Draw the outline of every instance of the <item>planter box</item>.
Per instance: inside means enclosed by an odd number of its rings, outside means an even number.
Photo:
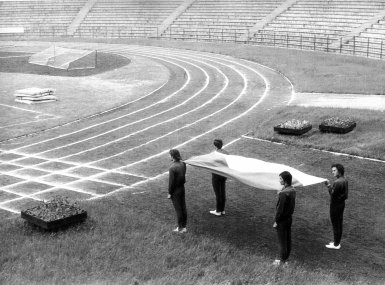
[[[322,132],[338,133],[343,134],[347,133],[351,131],[356,127],[356,123],[353,123],[353,124],[347,127],[346,127],[328,126],[320,124],[319,126],[319,130]]]
[[[312,126],[310,126],[300,129],[296,129],[284,128],[276,126],[275,128],[274,126],[274,131],[275,131],[281,134],[296,135],[301,135],[307,132],[312,129]]]
[[[45,229],[50,230],[70,225],[76,223],[84,221],[87,217],[87,212],[85,211],[79,214],[77,214],[60,219],[49,221],[48,222],[27,213],[23,211],[21,211],[21,217],[29,222],[38,226]]]

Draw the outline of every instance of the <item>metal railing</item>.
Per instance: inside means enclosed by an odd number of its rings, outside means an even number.
[[[190,30],[186,31],[183,29],[173,29],[171,26],[166,32],[156,38],[199,41],[222,42],[230,42],[257,45],[261,45],[294,49],[318,51],[344,54],[381,59],[385,58],[385,49],[384,40],[365,37],[354,37],[345,44],[341,36],[333,36],[318,34],[302,34],[286,33],[270,31],[263,31],[252,35],[248,32],[244,32],[232,31],[224,29],[208,29],[194,32]]]
[[[377,39],[366,37],[354,37],[344,44],[342,37],[333,36],[333,37],[318,34],[310,35],[299,35],[287,33],[269,32],[256,33],[251,39],[250,37],[246,43],[264,45],[297,49],[319,51],[362,56],[381,59],[384,57],[385,47],[382,39]]]
[[[193,41],[217,42],[228,43],[238,43],[256,45],[261,45],[294,49],[319,51],[352,55],[380,59],[385,58],[385,49],[384,40],[365,37],[354,37],[345,44],[340,36],[330,36],[319,34],[302,34],[286,33],[270,31],[262,31],[251,35],[247,30],[234,30],[213,28],[194,30],[190,28],[187,29],[170,26],[163,34],[155,36],[153,38],[162,39]],[[110,27],[106,26],[81,27],[75,34],[76,37],[93,38],[148,38],[151,31],[142,27],[124,26],[123,25]],[[51,26],[40,26],[36,25],[28,29],[25,34],[19,37],[27,37],[30,35],[37,35],[41,37],[53,37],[51,38],[66,36],[66,31],[59,27]]]

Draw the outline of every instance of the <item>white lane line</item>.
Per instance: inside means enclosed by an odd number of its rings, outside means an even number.
[[[167,62],[173,65],[175,65],[184,70],[187,75],[186,83],[176,91],[167,97],[161,100],[147,106],[143,108],[121,116],[99,123],[68,133],[57,136],[56,137],[40,141],[28,145],[13,149],[14,150],[8,151],[14,153],[18,150],[26,148],[47,142],[58,139],[87,130],[121,119],[152,107],[159,104],[163,103],[165,99],[167,100],[183,90],[191,82],[191,77],[189,71],[182,66],[171,61],[163,60],[163,61]],[[98,113],[98,115],[115,110],[136,102],[145,98],[151,95],[159,90],[164,87],[167,82],[160,87],[141,97],[137,99],[109,110]],[[155,57],[150,57],[152,58],[156,58],[161,61],[162,59]],[[86,118],[91,118],[90,116]]]
[[[53,115],[45,113],[44,113],[37,111],[26,109],[10,105],[2,104],[0,104],[0,106],[7,107],[7,108],[11,108],[19,110],[26,112],[34,113],[37,114],[42,115],[40,114],[47,115],[54,117],[59,117],[54,115]]]
[[[87,176],[76,175],[76,173],[68,173],[68,171],[78,168],[80,166],[75,166],[67,169],[51,171],[46,174],[37,177],[33,177],[26,175],[21,175],[16,172],[21,171],[26,169],[30,169],[47,172],[47,170],[40,168],[30,166],[25,168],[8,171],[0,171],[0,174],[16,177],[25,180],[12,184],[13,185],[21,184],[25,182],[33,181],[45,184],[50,185],[50,183],[46,181],[41,179],[52,175],[61,175],[70,177],[78,179],[75,181],[71,181],[67,183],[57,184],[56,186],[64,185],[77,182],[84,181],[90,181],[102,183],[107,184],[114,186],[127,186],[124,184],[116,183],[107,181],[102,179],[98,179],[97,177],[100,176],[117,173],[118,174],[131,176],[136,177],[142,179],[147,179],[149,178],[141,175],[131,174],[121,171],[116,171],[107,169],[102,172]],[[102,170],[101,168],[93,167],[88,168]],[[81,168],[84,165],[80,165]]]
[[[228,60],[227,60],[229,62],[233,62]],[[217,58],[214,59],[219,60]],[[242,76],[242,75],[241,74],[241,76]]]
[[[181,61],[192,65],[202,70],[202,71],[206,76],[206,81],[205,85],[201,88],[201,90],[194,95],[190,97],[182,103],[173,107],[168,109],[168,110],[158,113],[159,114],[165,113],[166,112],[186,103],[187,102],[191,100],[205,89],[206,89],[209,83],[210,79],[210,78],[206,71],[194,64],[186,62],[181,60]],[[56,160],[60,161],[65,161],[61,159],[73,156],[90,151],[97,148],[111,144],[126,138],[140,132],[144,131],[145,130],[141,130],[139,131],[129,135],[107,143],[103,145],[89,149],[76,153],[70,155],[64,156],[59,159]],[[39,154],[46,152],[51,150],[46,150],[46,151],[32,155],[27,155],[27,157],[31,157],[40,158]],[[191,112],[187,112],[189,113],[184,113],[184,114],[175,118],[168,120],[169,121],[175,120],[176,119],[181,116],[186,115]],[[18,158],[11,161],[17,161],[25,158]],[[156,114],[146,118],[145,119],[150,118],[151,118],[158,114]],[[84,165],[88,165],[96,161],[93,161],[93,162],[85,164],[81,164],[84,166]],[[164,120],[163,122],[156,124],[159,125],[165,123]],[[69,144],[70,145],[78,143],[80,141],[77,141],[77,142]],[[136,122],[140,122],[144,120],[144,119],[140,120]],[[18,152],[10,151],[13,153],[17,153]],[[151,128],[156,126],[152,125]],[[46,162],[43,162],[39,164],[42,164]],[[134,123],[130,123],[129,125],[133,124]],[[116,128],[119,129],[120,127]],[[150,127],[147,128],[148,130]],[[84,141],[87,140],[86,138]],[[100,135],[95,136],[96,137]]]
[[[30,198],[31,199],[38,201],[42,201],[42,199],[33,196],[43,194],[49,192],[59,187],[54,187],[52,188],[46,189],[35,193],[16,198],[1,202],[0,204],[0,208],[7,204],[24,199]],[[99,194],[91,193],[85,191],[79,190],[73,190],[69,188],[65,188],[64,190],[67,190],[84,194],[86,194],[94,197],[91,198],[100,198],[105,196],[100,196]],[[18,194],[19,196],[21,195],[19,194]]]
[[[9,164],[15,166],[22,167],[20,168],[3,172],[6,173],[12,173],[18,171],[22,169],[29,168],[33,169],[48,172],[46,171],[50,171],[50,173],[57,174],[65,173],[69,170],[73,170],[77,168],[84,167],[96,170],[100,170],[100,171],[105,173],[120,174],[134,176],[141,178],[147,178],[147,177],[135,174],[120,171],[116,171],[109,169],[101,167],[96,166],[92,166],[82,163],[70,163],[75,166],[70,167],[60,170],[48,170],[42,167],[36,167],[36,165],[42,165],[42,164],[54,162],[63,163],[63,161],[62,160],[54,159],[50,159],[38,164],[32,165],[23,165],[19,163],[5,161],[0,163]],[[38,158],[31,155],[30,156],[25,158]]]
[[[150,178],[146,180],[140,181],[131,185],[130,186],[130,189],[135,188],[140,185],[143,184],[149,183],[149,182],[154,180],[159,179],[164,176],[165,176],[170,173],[167,171]],[[101,197],[92,197],[86,200],[92,200],[102,198],[106,196],[113,195],[117,193],[118,192],[126,191],[128,188],[122,188],[118,189],[108,193]],[[235,143],[241,139],[241,137],[236,139],[224,145],[224,149],[225,148]],[[137,192],[131,194],[139,194],[148,192],[150,191],[140,191],[142,192]]]
[[[14,58],[25,57],[29,57],[31,54],[27,55],[21,55],[15,56],[17,55],[13,56],[0,57],[0,59]]]
[[[258,105],[262,102],[267,95],[270,88],[270,84],[267,78],[266,78],[259,72],[255,70],[240,63],[232,62],[252,71],[258,75],[264,80],[265,84],[265,90],[261,98],[254,104],[248,109],[244,112],[221,124],[213,128],[178,145],[173,147],[176,148],[181,147],[198,139],[218,129],[223,127],[228,124],[242,117],[248,113]],[[167,149],[156,154],[121,167],[115,169],[121,169],[129,167],[152,159],[168,153],[169,149]],[[246,77],[241,72],[237,71],[241,76],[243,78],[244,84],[242,91],[236,100],[242,96],[243,96],[247,89],[248,85],[248,81]],[[230,105],[232,105],[234,101],[229,104],[226,108]],[[230,62],[229,60],[221,59]],[[199,122],[202,118],[198,120]],[[212,115],[206,116],[208,117]]]
[[[237,101],[239,97],[244,95],[246,88],[247,90],[247,78],[238,70],[233,67],[230,67],[235,70],[236,70],[243,79],[245,83],[245,85],[241,93],[241,95],[235,100],[233,102]],[[132,185],[121,188],[119,189],[132,189],[135,185],[139,185],[143,182],[140,181],[136,183],[135,183]],[[86,177],[88,178],[84,178],[84,180],[90,179],[90,177]],[[48,189],[44,191],[48,191],[51,189]],[[151,181],[154,178],[150,178]],[[224,64],[220,63],[223,65],[226,65]],[[114,191],[116,191],[115,189]]]
[[[60,118],[58,117],[54,117],[52,118],[40,119],[32,121],[30,121],[22,123],[15,124],[3,126],[0,126],[0,130],[1,129],[12,127],[23,125],[32,124],[32,123],[41,122],[47,120],[51,120]]]
[[[11,212],[12,213],[16,214],[20,214],[20,211],[17,211],[13,209],[7,207],[1,206],[0,205],[0,209]]]
[[[225,79],[225,83],[221,90],[214,96],[209,100],[205,102],[199,106],[189,111],[177,116],[167,120],[161,122],[151,126],[132,133],[128,135],[115,140],[107,144],[114,143],[121,140],[155,127],[159,125],[167,123],[173,121],[189,114],[198,110],[206,105],[212,103],[216,99],[227,89],[229,82],[228,77],[218,68],[210,64],[202,62],[202,63],[210,66],[217,70]],[[89,165],[97,163],[111,158],[116,157],[147,145],[170,135],[181,130],[181,129],[186,128],[192,125],[194,123],[191,123],[167,133],[157,137],[144,143],[118,153],[110,156],[87,163],[84,165]],[[60,159],[70,157],[77,154],[73,154],[65,157],[61,157]],[[89,151],[91,149],[87,149],[85,152]],[[194,94],[190,99],[194,97]]]
[[[227,121],[216,127],[189,140],[175,147],[177,147],[182,146],[203,136],[225,125],[230,123],[235,120],[243,116],[249,112],[262,102],[268,92],[269,88],[270,89],[268,80],[262,75],[257,71],[246,66],[245,67],[261,76],[264,79],[266,86],[265,92],[258,102],[257,102],[250,108],[241,114]],[[144,183],[147,181],[141,181],[137,183]],[[151,181],[157,177],[153,178],[150,178]],[[107,194],[104,195],[108,195],[112,194],[111,192]],[[149,158],[156,157],[152,156]],[[168,150],[164,151],[167,152]],[[157,156],[160,156],[158,155],[160,154],[156,155]],[[163,151],[162,154],[164,153]],[[117,189],[120,190],[122,189]],[[118,190],[114,191],[115,192]]]
[[[4,189],[12,188],[13,186],[23,184],[27,182],[36,182],[47,185],[57,187],[86,180],[89,181],[102,183],[107,184],[113,186],[123,187],[127,185],[123,184],[111,182],[109,182],[102,180],[89,178],[90,176],[85,177],[81,177],[70,175],[65,175],[74,178],[79,178],[79,179],[75,181],[71,181],[67,183],[55,183],[51,181],[47,181],[40,179],[49,176],[54,173],[49,173],[45,175],[34,177],[29,176],[27,175],[23,175],[12,173],[12,176],[24,180],[22,181],[5,186],[1,187]],[[0,174],[7,174],[4,172],[0,172]]]
[[[37,164],[31,165],[25,165],[15,162],[13,162],[5,161],[1,163],[17,166],[22,168],[30,168],[38,170],[48,172],[46,171],[51,171],[51,173],[60,173],[65,172],[69,170],[73,170],[77,168],[84,167],[96,170],[100,170],[101,172],[108,173],[114,173],[118,174],[129,175],[138,177],[142,177],[147,178],[145,177],[140,175],[127,173],[127,172],[118,171],[101,167],[96,166],[92,166],[88,165],[91,163],[85,164],[87,163],[78,163],[76,162],[68,163],[62,160],[56,159],[48,159],[45,161]],[[63,163],[75,165],[61,170],[48,170],[43,167],[37,167],[35,166],[51,163],[51,162],[58,163]],[[6,172],[11,173],[21,170],[20,169],[20,168],[16,169],[12,170]],[[39,158],[32,155],[28,155],[30,156],[24,158]]]
[[[200,69],[205,75],[205,83],[203,87],[191,96],[190,96],[184,101],[172,107],[152,115],[130,123],[114,128],[110,130],[82,140],[78,141],[59,147],[47,150],[34,154],[38,156],[47,152],[54,150],[59,149],[90,140],[107,134],[129,126],[148,120],[165,113],[180,107],[186,104],[202,93],[208,86],[210,82],[210,77],[207,72],[195,64],[190,64]],[[127,135],[100,145],[81,151],[64,156],[58,158],[61,159],[66,159],[66,158],[82,154],[99,148],[107,146],[128,138],[134,135],[138,134],[147,130],[155,127],[175,120],[190,113],[192,111],[188,111],[181,115],[174,117],[173,118],[156,124],[129,134]],[[183,62],[187,63],[187,62],[180,60]]]
[[[13,194],[18,196],[21,196],[21,199],[22,198],[26,198],[28,196],[22,193],[18,193],[4,188],[6,187],[4,186],[3,185],[0,189],[2,190],[0,191],[3,191],[7,193]],[[0,202],[0,204],[5,203],[6,203],[10,200],[6,201]],[[19,199],[20,197],[18,197]],[[13,200],[12,198],[11,200]]]
[[[304,148],[312,150],[331,154],[338,156],[343,156],[355,158],[365,160],[376,162],[385,163],[385,160],[376,159],[360,156],[354,155],[338,152],[331,151],[325,150],[309,147],[302,147]],[[274,142],[269,140],[252,137],[245,135],[243,135],[242,138],[264,142],[273,144],[282,145],[289,145],[283,142]]]
[[[237,98],[223,108],[211,114],[200,119],[175,130],[166,134],[167,135],[161,136],[163,137],[167,136],[175,132],[176,132],[200,122],[201,121],[217,114],[218,113],[223,111],[228,108],[240,99],[244,94],[244,89]],[[234,70],[242,77],[244,82],[246,82],[247,78],[237,69],[232,66],[216,62],[219,64],[221,64],[230,68]],[[82,165],[87,165],[95,163],[104,160],[111,158],[109,157],[94,161],[84,164]],[[126,150],[116,155],[121,155],[131,150]],[[69,157],[74,155],[74,154],[67,156]],[[174,120],[174,118],[169,120],[170,121]],[[221,93],[224,91],[222,90],[219,92]],[[155,141],[160,138],[156,138],[158,139],[152,140]],[[110,142],[112,143],[116,141],[117,140]],[[225,87],[226,89],[227,87],[227,83]],[[124,168],[126,166],[124,166],[120,168]],[[67,163],[68,161],[63,160]],[[88,151],[87,149],[86,151],[82,151],[84,152]],[[144,145],[146,144],[139,146],[140,147]],[[64,158],[66,157],[62,157],[62,159]],[[165,122],[160,123],[161,124]],[[119,140],[123,138],[118,139]]]
[[[251,111],[260,104],[261,104],[267,95],[270,90],[270,83],[268,79],[262,74],[256,70],[248,66],[246,66],[240,63],[236,63],[250,70],[258,75],[262,78],[265,83],[265,90],[261,98],[247,110],[235,117],[205,132],[186,141],[180,144],[173,147],[174,148],[179,148],[200,138],[218,129],[223,127],[228,124],[244,116]],[[123,167],[117,168],[118,169],[131,166],[141,162],[147,161],[154,158],[168,153],[169,149],[163,151],[134,163],[132,163]],[[110,195],[117,192],[124,191],[124,188],[121,188],[108,193],[105,195]],[[151,180],[145,180],[139,183],[145,183]],[[152,180],[161,175],[159,175],[150,179]],[[245,80],[246,85],[247,87],[247,80]],[[134,184],[130,186],[134,186]]]
[[[37,201],[41,201],[42,200],[35,197],[30,196],[32,195],[23,195],[15,193],[13,194],[16,194],[21,197],[16,198],[1,202],[0,205],[1,206],[5,205],[12,202],[17,201],[24,199],[30,198]],[[92,197],[95,198],[97,197]],[[4,189],[3,191],[5,191]],[[10,192],[9,190],[8,192]]]
[[[209,65],[213,67],[218,71],[224,76],[226,80],[226,84],[225,85],[222,89],[217,95],[218,96],[225,90],[228,84],[228,79],[218,68],[208,64]],[[50,184],[37,178],[33,178],[35,179],[29,179],[40,183],[44,183],[50,185]],[[92,182],[91,176],[89,176],[82,179],[80,180],[91,180]],[[34,167],[28,167],[30,168],[38,170],[45,170]],[[51,175],[51,173],[48,174],[40,177],[40,178],[42,177]],[[65,172],[69,170],[67,169],[66,169],[61,172],[67,173]],[[12,171],[9,172],[17,172],[18,170],[19,169]],[[96,174],[92,176],[103,175],[101,174]],[[69,182],[64,184],[69,184],[73,182]],[[47,163],[45,162],[44,162],[40,164]],[[208,75],[206,72],[205,74],[208,76]],[[122,186],[127,186],[125,185],[120,185]],[[100,182],[104,182],[105,183],[104,181],[100,181]],[[205,72],[203,69],[201,70]],[[20,182],[20,184],[22,183],[24,182]],[[209,100],[212,101],[213,99]],[[84,164],[81,165],[84,166]],[[128,187],[124,188],[126,189]],[[49,190],[48,188],[47,192]],[[58,185],[53,185],[56,186]],[[13,185],[15,185],[14,183]],[[208,82],[207,83],[208,85]]]

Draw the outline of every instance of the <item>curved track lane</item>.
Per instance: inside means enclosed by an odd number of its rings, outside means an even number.
[[[266,112],[275,107],[287,104],[292,95],[292,85],[284,76],[264,66],[251,62],[226,56],[200,52],[152,47],[83,43],[62,43],[63,46],[82,48],[96,48],[100,51],[115,53],[128,57],[147,58],[157,61],[167,67],[172,75],[169,83],[139,99],[92,118],[42,133],[38,136],[21,138],[11,144],[0,145],[0,175],[2,176],[0,209],[17,213],[35,200],[47,199],[54,195],[65,195],[75,199],[90,199],[99,198],[121,191],[135,191],[137,187],[155,179],[162,179],[169,162],[168,149],[179,148],[185,158],[210,151],[212,138],[219,136],[228,141],[235,140],[250,129],[254,115]]]

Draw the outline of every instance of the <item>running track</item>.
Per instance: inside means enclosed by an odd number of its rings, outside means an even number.
[[[122,106],[89,119],[41,133],[37,136],[21,138],[11,144],[4,143],[0,145],[0,210],[18,213],[36,200],[45,200],[56,195],[63,195],[77,200],[96,199],[122,191],[134,193],[138,190],[138,186],[157,179],[165,179],[170,160],[168,152],[172,148],[178,148],[184,158],[210,151],[213,138],[220,136],[227,142],[234,142],[252,128],[252,124],[256,124],[255,117],[263,118],[263,114],[276,107],[288,104],[292,97],[293,86],[284,76],[269,68],[252,62],[221,55],[183,50],[153,47],[82,43],[61,43],[67,47],[96,49],[129,57],[133,56],[150,59],[162,64],[169,69],[171,75],[169,81],[159,88],[132,102],[128,102]]]

